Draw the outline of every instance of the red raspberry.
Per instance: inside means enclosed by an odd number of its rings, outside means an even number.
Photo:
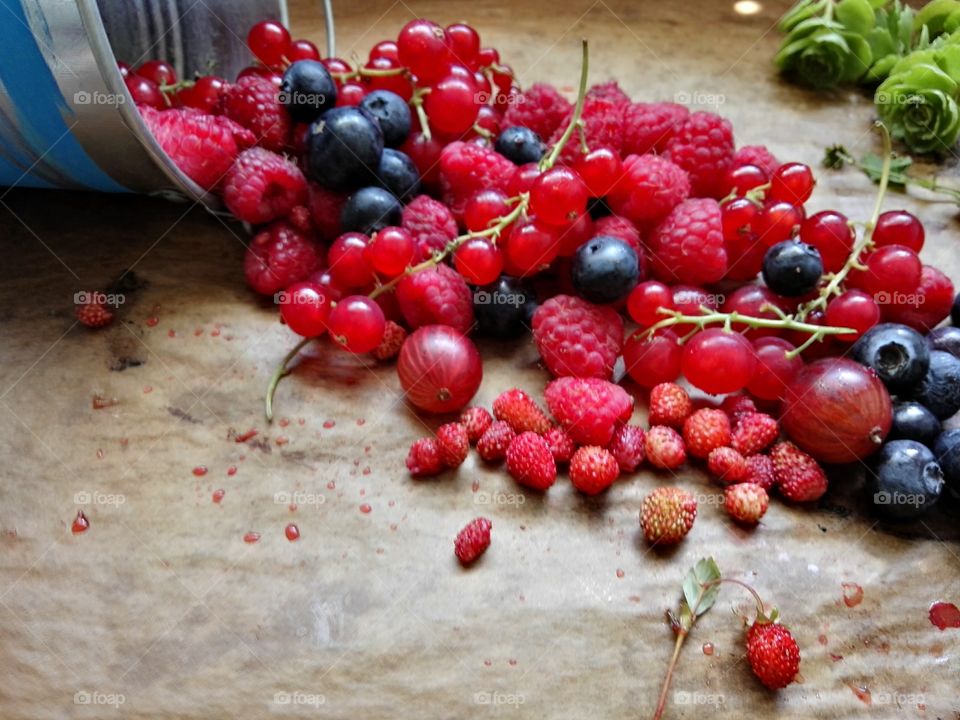
[[[303,233],[310,234],[316,234],[316,229],[311,214],[310,209],[305,205],[295,205],[287,214],[286,219],[294,228]]]
[[[693,403],[688,393],[681,387],[674,383],[662,383],[653,387],[650,392],[648,417],[650,425],[664,425],[678,429],[682,427],[685,420],[693,411]]]
[[[228,118],[210,115],[193,109],[175,109],[160,111],[144,106],[139,106],[140,113],[155,139],[166,154],[170,156],[180,170],[205,190],[212,190],[219,187],[240,151],[252,146],[256,139],[253,133]]]
[[[307,196],[306,178],[296,164],[282,156],[259,147],[255,147],[244,151],[239,155],[225,178],[223,198],[228,209],[240,220],[254,224],[261,224],[285,215],[296,206],[305,203]]]
[[[594,495],[606,490],[619,477],[620,469],[614,456],[606,449],[595,446],[583,446],[576,450],[570,461],[569,475],[574,488],[588,495]]]
[[[753,399],[746,395],[727,395],[722,401],[720,407],[729,417],[734,427],[744,415],[757,412],[757,409]]]
[[[755,412],[741,415],[733,432],[731,446],[745,456],[756,454],[770,446],[779,436],[780,430],[778,422],[772,417],[764,413]]]
[[[501,123],[501,127],[524,126],[536,132],[543,140],[549,139],[572,110],[572,104],[566,99],[551,85],[543,83],[535,83],[520,95],[508,106]]]
[[[486,551],[490,544],[492,523],[486,518],[478,517],[466,525],[458,534],[455,541],[455,553],[461,564],[468,565],[473,562]]]
[[[391,359],[399,354],[401,348],[407,336],[405,329],[394,321],[388,320],[385,326],[383,339],[380,344],[372,353],[375,358],[380,361]]]
[[[409,232],[414,239],[418,251],[415,261],[421,261],[428,258],[433,251],[443,249],[449,241],[457,237],[458,229],[456,221],[448,208],[442,203],[426,195],[419,195],[404,207],[402,215],[402,227]]]
[[[607,448],[615,459],[621,471],[626,472],[632,472],[643,463],[645,456],[645,433],[641,427],[635,425],[621,424],[616,427],[612,438]]]
[[[638,258],[642,258],[641,265],[645,263],[645,255],[640,233],[631,221],[618,215],[609,215],[595,221],[591,237],[602,235],[609,236],[621,239],[638,252]],[[641,277],[645,276],[645,268],[641,267]]]
[[[630,103],[630,98],[620,87],[617,81],[610,81],[605,83],[600,83],[592,85],[588,90],[586,94],[586,98],[594,98],[601,99],[618,104]]]
[[[314,225],[321,241],[331,243],[342,234],[342,227],[341,218],[343,208],[350,194],[337,192],[324,188],[311,181],[308,187],[308,206]]]
[[[466,428],[460,423],[453,422],[445,424],[439,427],[436,434],[441,460],[446,467],[451,468],[457,467],[465,461],[470,447],[469,439]]]
[[[678,204],[687,199],[690,194],[690,181],[686,172],[678,166],[664,157],[649,154],[640,156],[630,155],[624,160],[623,174],[608,197],[608,204],[614,212],[627,218],[635,223],[658,222],[667,216]]]
[[[491,415],[485,408],[479,407],[468,407],[461,412],[460,421],[467,430],[468,437],[471,443],[476,443],[493,423],[493,419]]]
[[[759,485],[752,483],[745,482],[730,486],[725,492],[724,501],[724,506],[729,515],[736,521],[746,524],[757,524],[769,507],[769,498],[765,489]]]
[[[455,141],[446,146],[440,154],[440,176],[444,202],[451,210],[455,218],[461,219],[466,202],[477,192],[486,189],[495,189],[505,191],[515,168],[513,163],[492,149],[468,142]]]
[[[756,145],[754,146],[743,146],[736,151],[733,158],[732,167],[739,167],[745,165],[754,165],[765,171],[770,178],[781,163],[776,158],[764,145]]]
[[[724,446],[716,448],[709,453],[707,466],[710,473],[722,484],[728,485],[741,482],[745,479],[747,472],[746,461],[742,454],[733,448]]]
[[[723,411],[711,408],[703,408],[698,410],[685,420],[683,427],[683,437],[690,454],[697,458],[706,459],[712,450],[729,445],[731,441],[731,429],[729,419]]]
[[[285,222],[277,221],[256,235],[250,243],[247,249],[244,262],[244,270],[247,281],[251,288],[259,293],[267,295],[275,293],[305,278],[318,267],[322,259],[314,243]]]
[[[623,116],[626,105],[603,98],[586,98],[584,104],[581,116],[586,143],[591,150],[602,148],[610,149],[620,154],[623,141]],[[559,160],[562,164],[573,165],[581,153],[577,132],[566,144],[560,153]],[[553,146],[558,142],[572,118],[573,109],[560,124],[549,139],[549,145]]]
[[[423,477],[437,475],[443,470],[443,464],[440,453],[440,446],[437,440],[432,438],[422,438],[414,442],[411,446],[406,459],[406,465],[411,475],[415,477]]]
[[[746,458],[746,470],[744,482],[755,484],[760,486],[766,491],[770,491],[775,483],[775,475],[773,462],[769,456],[763,455],[752,455]]]
[[[558,463],[564,463],[569,462],[576,449],[575,444],[569,434],[561,428],[557,427],[553,427],[542,435],[551,451],[555,461]]]
[[[546,433],[552,426],[544,413],[532,398],[522,390],[516,389],[510,389],[500,394],[493,402],[493,414],[498,419],[506,422],[518,433],[530,431],[541,434]]]
[[[772,690],[782,689],[794,681],[798,673],[801,658],[799,647],[788,629],[778,623],[758,621],[748,629],[746,643],[748,660],[754,673],[764,686]]]
[[[594,305],[580,298],[567,295],[558,295],[541,304],[534,313],[532,321],[533,335],[539,351],[547,367],[554,376],[564,376],[609,378],[623,344],[623,319],[613,308]]]
[[[672,428],[664,426],[653,426],[646,432],[644,446],[645,456],[655,468],[673,470],[682,465],[686,460],[686,448],[683,440],[679,433]]]
[[[690,114],[686,107],[675,103],[661,102],[657,103],[633,103],[625,109],[623,121],[623,154],[643,155],[652,152],[663,153],[666,149],[668,141],[672,138],[678,125],[686,120]]]
[[[654,272],[657,277],[668,284],[706,285],[722,279],[727,270],[728,259],[724,243],[720,208],[717,202],[711,199],[688,199],[675,207],[650,235],[649,242]]]
[[[478,453],[482,459],[488,462],[493,462],[501,460],[505,457],[507,449],[516,435],[510,425],[503,421],[494,421],[478,441],[476,447]]]
[[[781,494],[787,499],[794,502],[811,502],[819,499],[827,491],[828,481],[823,470],[814,458],[802,451],[790,442],[779,442],[770,451],[776,483]]]
[[[289,144],[291,136],[291,122],[287,113],[280,103],[278,88],[271,79],[252,75],[240,78],[235,84],[226,85],[220,96],[222,114],[253,132],[257,139],[256,144],[275,152],[282,152]]]
[[[705,112],[695,112],[677,127],[674,135],[667,144],[666,153],[671,160],[689,173],[692,189],[692,194],[696,197],[722,198],[725,194],[726,174],[733,162],[735,148],[732,127],[729,121],[716,114]]]
[[[474,321],[472,294],[463,277],[447,265],[442,264],[435,267],[425,269],[404,277],[397,286],[397,298],[404,317],[410,327],[416,329],[424,325],[439,324],[448,325],[465,334],[469,332]]]
[[[538,490],[545,490],[555,483],[557,472],[555,462],[548,446],[541,436],[533,432],[524,432],[516,436],[507,449],[506,454],[506,464],[508,472],[519,483]]]
[[[114,314],[103,301],[105,297],[102,293],[81,291],[76,297],[79,301],[74,310],[75,317],[79,323],[89,328],[95,329],[109,325],[113,320]]]
[[[691,493],[675,487],[658,487],[643,500],[640,515],[640,524],[645,538],[650,544],[667,545],[676,544],[683,540],[693,526],[697,513],[697,501]]]
[[[551,382],[547,387],[544,394],[546,402],[552,414],[577,444],[606,446],[610,442],[617,422],[625,422],[630,419],[633,409],[633,399],[621,386],[596,378],[584,378],[562,377]]]

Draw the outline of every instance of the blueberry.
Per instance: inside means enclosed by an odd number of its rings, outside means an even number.
[[[628,244],[621,239],[609,236],[597,236],[579,247],[572,258],[571,275],[573,286],[580,296],[594,303],[611,303],[624,299],[637,284],[640,278],[639,262],[636,251]]]
[[[938,436],[933,446],[933,451],[942,469],[948,489],[953,497],[960,500],[960,429],[952,429],[944,432]]]
[[[384,143],[387,147],[397,147],[405,141],[411,130],[411,113],[408,105],[398,94],[385,90],[374,90],[365,96],[360,103],[360,107],[368,111],[377,121],[383,133]]]
[[[870,459],[867,474],[867,485],[874,510],[880,515],[891,520],[913,520],[929,510],[938,500],[944,483],[942,471],[930,449],[920,443],[910,440],[896,440],[886,443],[874,457]]]
[[[912,398],[924,405],[936,416],[943,421],[960,411],[960,359],[946,352],[935,350],[930,353],[929,367],[926,374],[913,390]]]
[[[341,222],[343,232],[360,232],[369,235],[388,226],[399,226],[401,222],[402,206],[395,196],[389,192],[379,187],[367,187],[358,191],[349,197],[342,211]]]
[[[958,293],[955,298],[953,304],[951,312],[951,319],[954,325],[960,325],[960,293]]]
[[[892,426],[887,440],[904,439],[914,440],[930,447],[941,431],[941,424],[939,419],[926,407],[916,402],[902,402],[894,404]]]
[[[501,339],[515,338],[526,333],[532,321],[532,315],[537,306],[536,298],[531,289],[521,280],[504,274],[495,282],[475,289],[473,294],[475,318],[477,323],[477,330],[480,335]]]
[[[889,389],[894,392],[901,392],[909,390],[921,380],[927,372],[930,362],[930,351],[925,339],[916,331],[904,325],[892,323],[880,323],[869,330],[852,346],[852,356],[854,360],[874,370]]]
[[[502,155],[518,166],[533,162],[539,162],[546,151],[546,147],[539,135],[531,129],[519,126],[505,128],[497,138],[494,145],[494,150]]]
[[[293,120],[306,123],[314,121],[325,111],[335,106],[337,98],[337,87],[326,67],[320,62],[308,59],[294,62],[284,72],[280,87],[279,99]]]
[[[340,107],[326,111],[310,128],[308,155],[310,176],[322,186],[339,191],[349,191],[370,183],[372,172],[377,168],[383,148],[383,135],[378,124],[366,111],[353,107]]]
[[[377,170],[377,179],[383,187],[402,201],[407,202],[420,193],[420,186],[421,180],[419,172],[413,161],[404,153],[387,147],[382,153]]]
[[[957,357],[960,357],[960,327],[948,326],[935,329],[928,334],[927,339],[928,344],[931,350],[939,350],[947,352]]]
[[[814,247],[795,240],[787,240],[774,245],[767,250],[763,260],[762,269],[763,280],[773,292],[786,297],[795,297],[804,295],[815,289],[823,273],[823,264],[819,251]]]

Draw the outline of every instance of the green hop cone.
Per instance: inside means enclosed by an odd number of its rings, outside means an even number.
[[[872,64],[873,56],[869,43],[858,33],[835,21],[819,17],[814,17],[802,21],[790,31],[775,59],[777,65],[783,73],[806,85],[821,89],[833,87],[843,83],[855,82],[863,76]]]
[[[945,59],[930,51],[919,53],[894,67],[890,75],[877,89],[874,100],[880,117],[889,128],[893,137],[902,140],[914,153],[942,153],[951,149],[960,135],[960,110],[957,103],[960,86],[941,66]]]

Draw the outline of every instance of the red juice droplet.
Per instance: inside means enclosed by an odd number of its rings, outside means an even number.
[[[290,423],[289,419],[285,418],[283,418],[278,421],[279,426],[283,428],[287,427]]]
[[[240,443],[244,443],[248,441],[258,435],[258,431],[255,429],[251,429],[235,437],[235,442]]]
[[[251,531],[246,533],[243,537],[243,541],[246,543],[251,544],[257,543],[260,539],[260,534],[256,532]]]
[[[143,387],[143,392],[144,394],[148,394],[152,392],[153,391],[153,387],[148,385]]]
[[[233,476],[237,473],[237,469],[236,466],[230,466],[227,471],[227,475],[229,476]]]
[[[172,329],[168,329],[168,337],[172,338],[176,337],[176,332],[175,330],[171,328]]]
[[[356,420],[356,424],[359,426],[363,426],[365,424],[366,420],[364,418],[360,418]]]
[[[484,665],[488,667],[492,666],[492,660],[488,659],[485,659],[483,662]]]
[[[372,507],[368,504],[364,503],[359,506],[359,508],[360,512],[364,514],[368,514],[372,511]]]
[[[931,605],[929,611],[929,619],[932,624],[942,631],[948,628],[960,628],[960,610],[955,604],[943,601],[938,601]]]
[[[517,660],[513,658],[512,658],[508,660],[509,665],[514,666],[518,665],[517,664]]]
[[[94,395],[92,399],[92,408],[96,410],[102,409],[116,405],[119,403],[118,398],[106,398],[100,395]]]
[[[624,570],[620,568],[616,568],[616,576],[619,578],[623,578],[625,574]]]
[[[104,456],[104,452],[102,449],[98,449],[96,452],[97,459],[102,459]]]
[[[330,429],[334,427],[336,423],[332,420],[327,420],[323,423],[322,427],[326,429]]]
[[[818,637],[818,642],[822,645],[827,645],[828,641],[828,637],[824,634],[820,634]]]
[[[838,662],[842,660],[843,660],[843,655],[832,653],[830,653],[830,657],[833,662]]]
[[[291,512],[296,512],[299,506],[295,503],[290,503],[288,506],[288,510]]]
[[[149,327],[155,327],[159,322],[159,318],[156,316],[150,316],[146,321],[146,325]]]
[[[335,481],[332,480],[327,483],[326,487],[331,490],[335,489],[336,486]]]
[[[291,524],[286,525],[285,531],[285,535],[288,540],[292,542],[298,540],[300,536],[300,532],[296,524]]]
[[[79,534],[87,531],[90,525],[89,521],[83,512],[84,511],[79,511],[73,521],[71,529],[74,534]]]
[[[843,595],[844,602],[849,609],[857,606],[863,601],[864,593],[863,589],[859,584],[853,583],[842,583]]]
[[[289,440],[286,436],[280,436],[276,438],[275,442],[277,446],[283,446],[287,444],[288,444]]]
[[[298,418],[298,423],[300,426],[304,426],[306,422],[306,419],[304,418]]]
[[[479,491],[480,485],[479,481],[474,480],[471,485],[471,491],[475,493]]]
[[[210,333],[212,337],[216,337],[220,336],[222,330],[218,329],[214,329]]]
[[[194,336],[199,336],[203,334],[203,329],[201,328],[196,328],[194,331]]]
[[[366,476],[371,474],[371,469],[368,465],[362,469],[362,475]]]
[[[848,686],[858,699],[865,704],[870,705],[872,704],[872,698],[871,691],[866,686],[857,686],[848,682]]]
[[[391,499],[391,500],[388,501],[388,505],[389,507],[393,507],[396,505],[396,501]]]
[[[714,645],[709,642],[702,644],[702,651],[704,655],[711,656],[714,654]]]
[[[194,476],[201,477],[207,474],[208,470],[206,466],[201,465],[193,468],[192,472]]]
[[[221,489],[218,489],[213,492],[212,496],[212,500],[215,504],[219,504],[222,500],[225,494],[225,490]]]

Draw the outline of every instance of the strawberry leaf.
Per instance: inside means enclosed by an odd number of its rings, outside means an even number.
[[[716,581],[721,578],[721,571],[712,557],[700,559],[694,567],[689,570],[683,581],[683,589],[684,599],[693,620],[708,611],[715,602],[719,592],[719,585]],[[680,610],[683,612],[683,605]]]

